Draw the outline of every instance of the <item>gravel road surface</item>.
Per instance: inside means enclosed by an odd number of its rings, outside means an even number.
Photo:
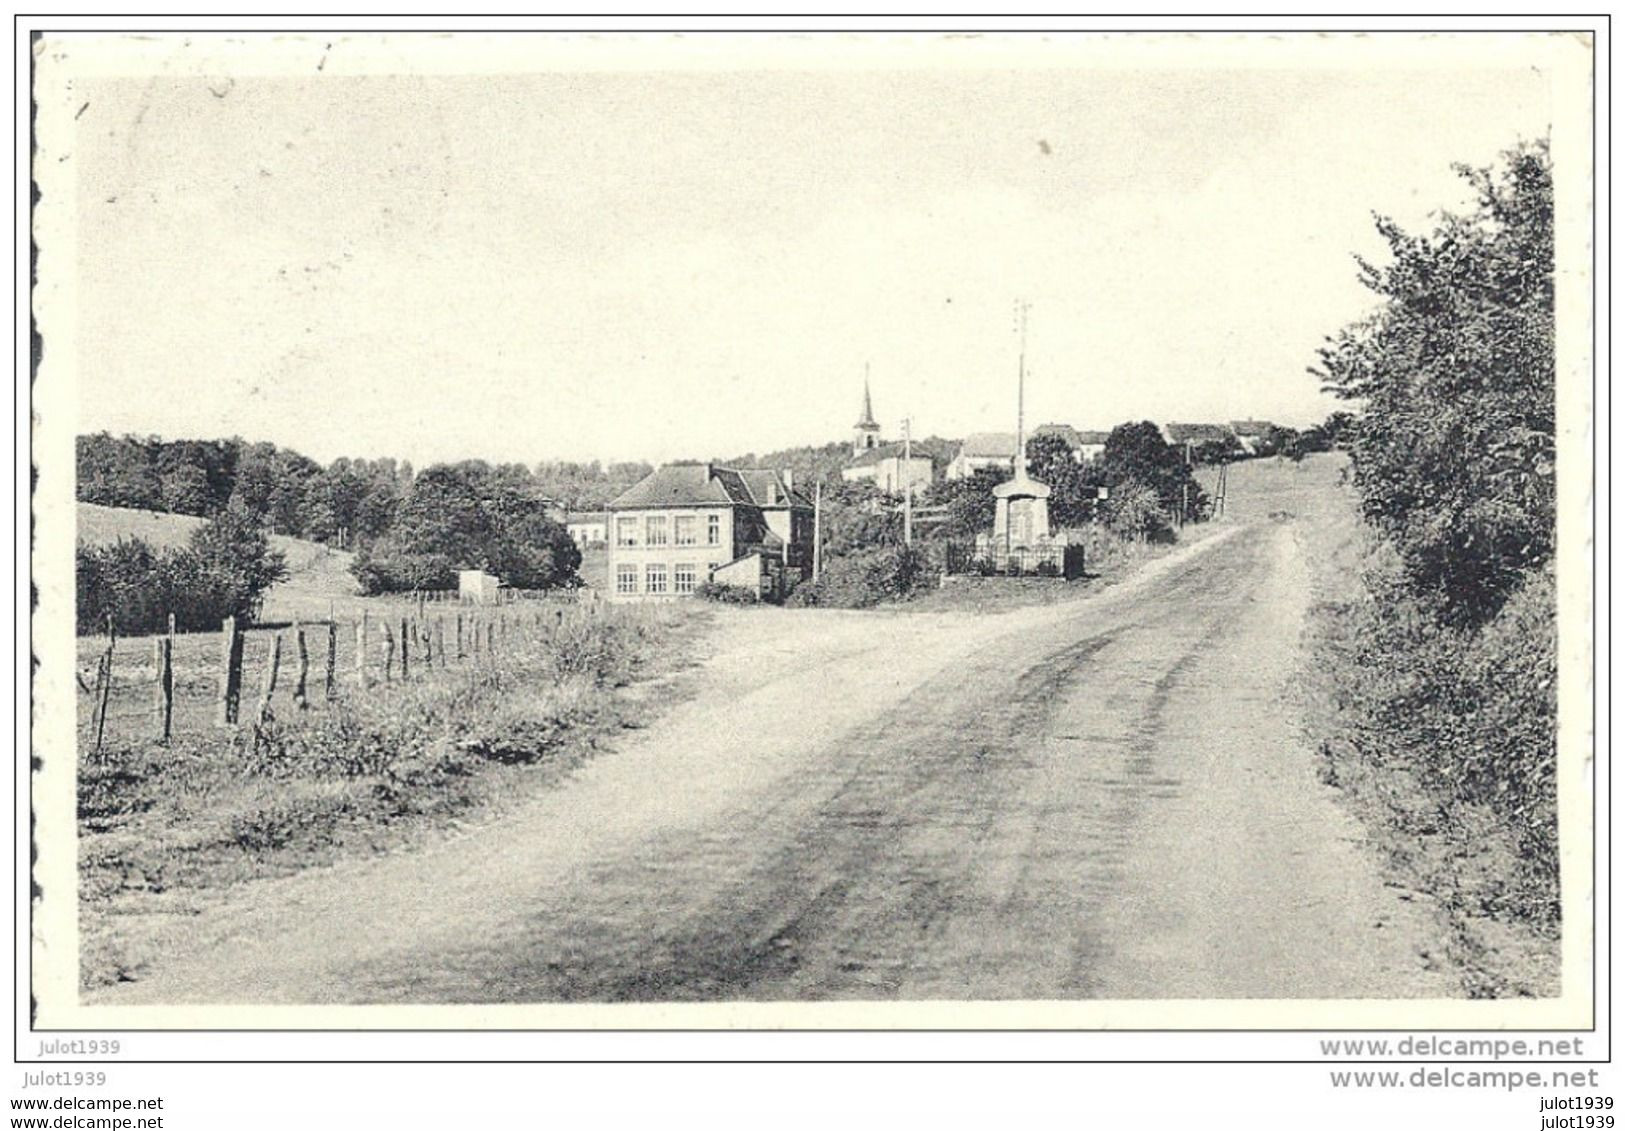
[[[1223,530],[1153,562],[1130,580],[1088,598],[994,615],[727,611],[695,695],[559,788],[486,825],[420,851],[341,865],[264,885],[199,918],[169,960],[140,980],[86,996],[94,1003],[274,1003],[1350,997],[1450,996],[1460,991],[1432,956],[1444,952],[1430,915],[1384,884],[1358,827],[1316,777],[1313,753],[1298,735],[1290,690],[1308,598],[1306,571],[1286,525],[1263,521]]]

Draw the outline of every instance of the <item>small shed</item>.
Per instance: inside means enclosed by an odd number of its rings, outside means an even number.
[[[486,604],[499,603],[501,583],[498,578],[482,570],[459,570],[459,598],[463,603]]]
[[[757,550],[753,550],[730,562],[716,567],[711,572],[711,579],[715,584],[734,586],[754,591],[759,599],[769,599],[781,595],[783,585],[782,564],[776,556]]]

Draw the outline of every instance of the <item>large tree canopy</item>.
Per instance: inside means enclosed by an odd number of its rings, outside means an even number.
[[[1552,194],[1548,147],[1543,140],[1511,151],[1494,171],[1457,167],[1474,189],[1475,206],[1465,214],[1442,213],[1432,233],[1411,236],[1385,217],[1377,220],[1392,257],[1386,267],[1360,261],[1363,283],[1384,300],[1376,312],[1327,341],[1317,373],[1328,390],[1365,408],[1349,445],[1364,513],[1398,548],[1414,587],[1438,600],[1448,619],[1473,624],[1493,614],[1526,571],[1545,562],[1553,552],[1555,443]]]
[[[520,466],[492,466],[480,460],[431,467],[416,477],[390,531],[359,552],[351,568],[367,592],[447,588],[455,585],[458,569],[485,569],[515,588],[538,589],[573,583],[581,560],[580,551],[563,527],[547,514],[547,503],[530,486],[529,473]]]

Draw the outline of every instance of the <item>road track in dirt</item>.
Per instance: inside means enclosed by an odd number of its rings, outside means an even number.
[[[421,1003],[1431,997],[1457,994],[1432,916],[1385,885],[1358,827],[1316,777],[1314,755],[1298,734],[1290,690],[1308,598],[1307,574],[1287,525],[1259,521],[1178,549],[1121,585],[1086,599],[986,616],[759,610],[733,615],[699,677],[698,695],[560,788],[467,835],[412,854],[356,862],[274,883],[197,922],[185,945],[139,980],[86,996],[91,1003]]]

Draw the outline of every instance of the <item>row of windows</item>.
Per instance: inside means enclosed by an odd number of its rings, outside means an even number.
[[[642,568],[643,592],[650,594],[687,594],[693,592],[697,582],[699,567],[694,563],[678,563],[671,567],[670,576],[671,587],[668,591],[668,569],[666,563],[647,563]],[[622,564],[616,567],[616,593],[624,595],[639,593],[640,570],[637,564]]]
[[[693,515],[677,516],[671,519],[669,529],[667,515],[656,515],[640,519],[634,516],[619,517],[616,521],[616,545],[623,547],[642,545],[663,546],[668,544],[668,534],[673,544],[683,546],[699,544],[698,517]],[[706,545],[721,545],[721,516],[716,514],[706,515]],[[640,543],[640,522],[642,526],[642,539]]]

